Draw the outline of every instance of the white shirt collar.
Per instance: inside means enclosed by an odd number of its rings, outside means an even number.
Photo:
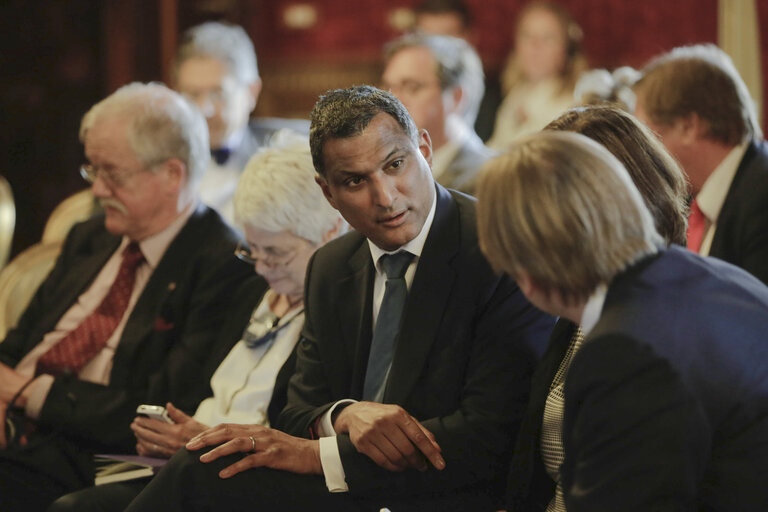
[[[196,209],[196,202],[193,202],[168,226],[163,230],[139,242],[139,247],[148,265],[154,269],[164,254],[167,248],[183,227]],[[125,235],[121,244],[121,248],[128,245],[130,241]]]
[[[598,321],[601,315],[607,292],[607,286],[601,283],[595,290],[588,299],[584,307],[580,324],[584,337],[592,330]]]
[[[697,203],[702,212],[710,223],[716,223],[731,184],[750,142],[745,142],[731,149],[728,155],[724,158],[707,179],[696,197]]]
[[[378,272],[382,271],[379,267],[379,260],[382,255],[387,254],[394,254],[400,251],[407,251],[415,256],[414,262],[420,257],[433,221],[436,209],[436,190],[433,184],[432,189],[431,208],[422,228],[417,236],[402,246],[393,251],[385,251],[367,239],[370,252]]]

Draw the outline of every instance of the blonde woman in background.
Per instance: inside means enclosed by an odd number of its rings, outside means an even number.
[[[504,99],[497,113],[493,134],[487,145],[495,149],[504,150],[516,139],[523,135],[538,131],[561,113],[574,105],[574,86],[581,73],[587,69],[587,63],[581,51],[582,30],[567,11],[560,5],[549,2],[534,2],[525,6],[519,15],[515,36],[515,45],[501,78]]]

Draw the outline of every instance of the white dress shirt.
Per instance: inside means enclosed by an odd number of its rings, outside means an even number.
[[[299,338],[304,322],[303,308],[296,308],[282,317],[276,327],[285,326],[278,331],[273,341],[250,349],[242,339],[236,343],[214,373],[210,382],[214,395],[202,401],[194,415],[194,419],[211,427],[223,423],[258,424],[269,426],[269,421],[267,413],[278,373],[293,350]],[[254,311],[252,317],[258,318],[269,312],[270,304],[277,295],[269,289]]]
[[[407,288],[410,290],[422,251],[434,218],[436,207],[436,193],[433,187],[431,208],[419,234],[406,244],[394,251],[384,251],[368,239],[369,249],[376,268],[374,281],[373,300],[372,333],[375,328],[378,315],[385,291],[386,276],[380,264],[380,259],[383,255],[406,251],[414,255],[413,259],[406,270],[405,277]],[[337,402],[325,413],[318,425],[321,463],[327,487],[330,492],[348,492],[348,487],[345,480],[345,473],[342,463],[335,432],[332,422],[332,414],[339,405],[355,401],[348,399]]]

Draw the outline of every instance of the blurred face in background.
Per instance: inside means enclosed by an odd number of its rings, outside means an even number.
[[[255,107],[260,89],[260,81],[253,84],[243,84],[230,72],[227,65],[214,58],[206,57],[191,57],[180,64],[178,69],[176,89],[191,101],[196,104],[204,115],[208,124],[211,149],[221,148],[233,134],[245,128],[248,122],[250,114]]]
[[[410,114],[418,128],[427,130],[431,138],[433,146],[436,150],[445,143],[445,120],[451,108],[446,95],[442,89],[437,72],[437,63],[428,47],[414,46],[401,49],[391,57],[384,70],[382,77],[382,89],[388,90],[402,102]]]
[[[526,79],[531,82],[538,82],[559,76],[565,66],[567,49],[567,40],[560,22],[555,14],[545,8],[534,8],[524,14],[518,25],[515,45],[516,56]]]

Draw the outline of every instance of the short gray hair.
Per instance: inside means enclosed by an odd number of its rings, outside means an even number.
[[[270,147],[254,155],[247,164],[238,184],[234,197],[235,219],[241,226],[250,226],[272,232],[288,231],[317,245],[321,243],[325,234],[341,223],[346,225],[338,211],[331,207],[325,198],[320,187],[315,182],[315,172],[313,167],[308,145],[305,138],[303,143],[292,143],[283,147]]]
[[[327,140],[348,138],[359,135],[363,132],[373,118],[380,113],[385,113],[393,117],[409,138],[417,144],[418,131],[413,120],[407,110],[397,98],[390,93],[368,85],[363,85],[342,89],[330,90],[317,101],[311,113],[310,144],[312,159],[316,170],[321,176],[325,176],[325,169],[323,157],[323,148]]]
[[[84,143],[88,131],[100,120],[106,117],[115,117],[130,120],[128,135],[129,143],[139,161],[148,168],[173,158],[177,158],[185,165],[188,175],[188,185],[192,190],[205,172],[210,157],[207,124],[200,111],[179,94],[159,83],[143,83],[135,82],[122,87],[112,94],[92,107],[83,117],[79,131],[80,140]]]
[[[178,74],[178,69],[185,60],[198,57],[213,58],[227,65],[231,74],[242,84],[251,84],[259,79],[257,59],[252,41],[242,27],[218,22],[207,22],[189,29],[183,34],[174,65],[174,72]]]
[[[485,90],[483,69],[482,62],[474,49],[464,39],[443,35],[429,35],[417,32],[405,35],[385,45],[385,58],[387,62],[397,53],[404,49],[415,47],[423,47],[429,49],[437,64],[436,72],[443,92],[456,87],[461,87],[465,96],[465,107],[461,114],[469,127],[474,125]]]
[[[478,186],[478,228],[481,248],[494,268],[505,272],[516,278],[525,273],[548,293],[556,292],[567,302],[585,299],[601,284],[608,284],[613,277],[644,256],[655,253],[663,242],[655,228],[653,219],[625,168],[607,149],[583,135],[567,132],[544,131],[522,139],[513,146],[509,152],[486,163],[480,175]]]

